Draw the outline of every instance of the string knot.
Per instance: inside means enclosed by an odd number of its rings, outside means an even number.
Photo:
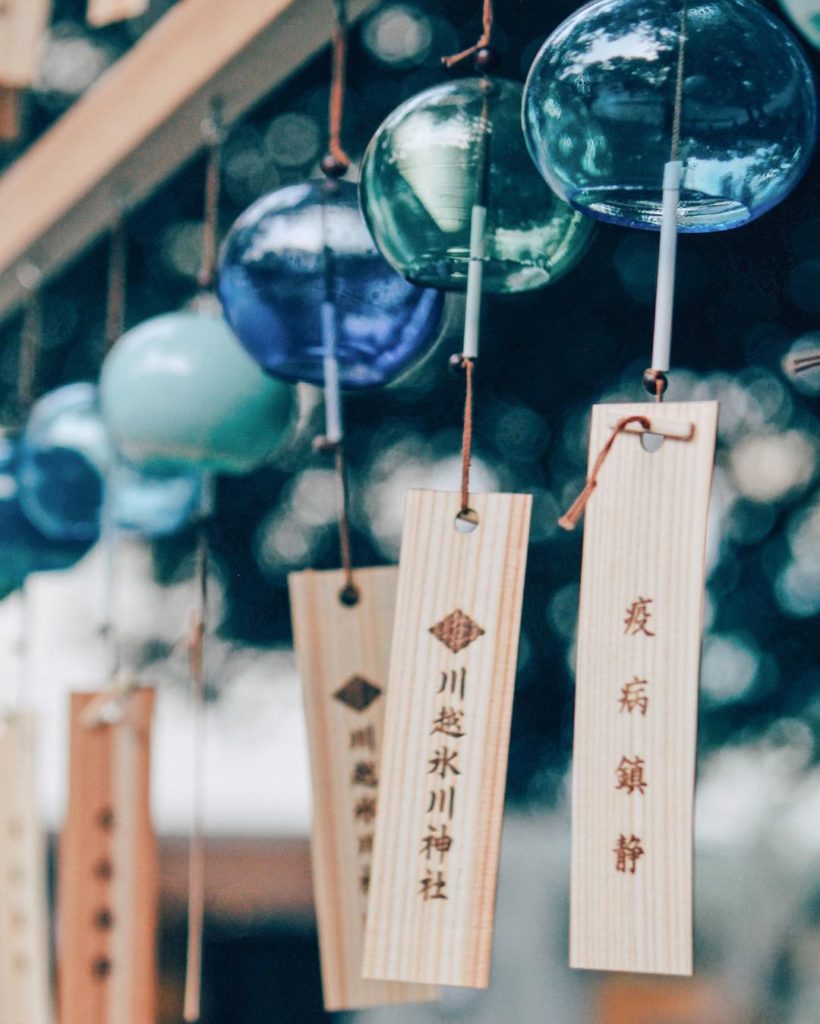
[[[484,0],[482,19],[482,33],[475,44],[458,53],[442,58],[442,64],[446,67],[451,67],[489,47],[491,39],[493,20],[493,0]]]
[[[592,493],[597,486],[598,475],[618,436],[632,423],[638,423],[646,430],[650,430],[650,421],[644,415],[630,415],[620,419],[614,427],[610,436],[599,453],[595,461],[591,472],[581,492],[564,515],[559,518],[558,523],[564,529],[569,531],[573,530],[582,516],[587,503]]]

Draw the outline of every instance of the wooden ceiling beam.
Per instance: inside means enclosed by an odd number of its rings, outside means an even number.
[[[56,274],[110,226],[120,208],[136,206],[204,146],[202,125],[217,98],[226,124],[233,122],[260,99],[269,94],[321,49],[330,39],[333,11],[331,0],[186,0],[177,4],[91,87],[50,129],[0,177],[0,321],[12,312],[25,296],[17,273],[22,262],[33,262],[46,280]],[[375,6],[378,0],[348,0],[351,21]]]

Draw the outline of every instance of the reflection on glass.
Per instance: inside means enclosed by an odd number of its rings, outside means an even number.
[[[555,196],[538,176],[527,156],[520,123],[521,86],[515,82],[463,79],[433,87],[403,103],[384,121],[371,142],[362,165],[361,198],[363,211],[377,245],[392,265],[413,282],[444,288],[465,290],[470,253],[471,220],[474,206],[486,207],[483,288],[496,293],[529,291],[551,282],[571,268],[585,251],[591,229],[588,222]]]
[[[220,268],[219,293],[226,317],[243,345],[268,372],[285,380],[324,384],[325,341],[322,309],[331,306],[335,323],[335,353],[342,387],[351,389],[377,386],[390,380],[428,349],[437,336],[443,301],[441,294],[412,286],[394,271],[378,252],[359,211],[356,187],[348,182],[312,182],[281,188],[261,198],[238,218],[226,240]]]
[[[651,229],[660,225],[662,171],[670,156],[680,42],[681,0],[596,0],[569,17],[544,44],[532,67],[523,98],[525,127],[530,153],[549,184],[573,205],[600,219]],[[681,231],[714,231],[738,226],[766,212],[790,192],[807,166],[815,135],[816,102],[810,69],[801,50],[780,22],[751,0],[709,0],[686,8],[683,64],[680,151],[684,171],[678,219]]]

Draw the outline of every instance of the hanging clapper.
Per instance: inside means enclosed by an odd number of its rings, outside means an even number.
[[[72,692],[69,706],[70,752],[68,809],[60,840],[58,871],[58,1000],[61,1019],[94,1024],[153,1024],[158,999],[157,944],[159,885],[158,849],[150,813],[150,748],[155,689],[140,683],[121,668],[116,621],[116,582],[117,526],[114,515],[113,476],[109,466],[101,513],[104,554],[104,620],[99,632],[105,648],[107,685],[102,689]],[[117,202],[109,252],[108,291],[104,339],[107,352],[124,331],[127,269],[127,241],[124,224],[124,202]]]
[[[344,446],[344,422],[340,376],[336,260],[324,202],[321,209],[324,292],[321,305],[321,330],[325,433],[313,443],[315,450],[333,455],[341,568],[321,571],[310,570],[289,574],[288,583],[294,643],[305,708],[314,803],[311,843],[312,868],[324,1006],[327,1011],[353,1010],[383,1005],[430,1001],[438,994],[430,987],[364,980],[362,976],[362,953],[365,917],[369,900],[374,830],[381,793],[381,763],[388,664],[395,606],[397,573],[395,567],[354,568],[348,512],[348,490]],[[322,194],[331,195],[351,162],[341,143],[347,34],[345,2],[337,0],[333,40],[333,68],[330,95],[328,151],[320,166],[327,178]]]
[[[473,431],[475,370],[478,355],[488,212],[492,210],[489,105],[493,87],[486,77],[482,82],[481,138],[472,205],[462,351],[450,358],[450,366],[465,382],[459,491],[410,490],[407,497],[390,668],[382,779],[384,790],[377,819],[371,889],[364,949],[365,977],[480,988],[488,986],[502,812],[531,503],[527,494],[480,494],[470,491]],[[482,74],[497,66],[497,54],[490,45],[492,2],[485,0],[482,36],[474,46],[445,60],[449,66],[473,54]]]
[[[579,968],[686,975],[692,973],[693,924],[692,920],[693,824],[697,705],[705,576],[705,542],[717,426],[717,402],[664,402],[670,359],[679,194],[682,166],[679,156],[686,6],[680,21],[671,155],[663,174],[663,204],[651,368],[644,373],[643,385],[656,404],[595,405],[592,410],[587,481],[580,495],[559,523],[572,530],[586,509],[578,622],[573,780],[570,964]]]

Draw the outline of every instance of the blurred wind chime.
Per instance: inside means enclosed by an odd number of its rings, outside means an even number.
[[[35,453],[44,459],[62,444],[60,424],[74,428],[77,447],[66,447],[65,456],[73,455],[84,472],[98,467],[102,480],[101,506],[96,512],[101,521],[102,556],[105,576],[102,638],[106,653],[108,684],[102,689],[73,692],[70,698],[70,757],[68,810],[60,840],[58,874],[58,1007],[61,1021],[82,1020],[92,1024],[150,1024],[156,1016],[157,978],[158,851],[150,814],[150,744],[155,691],[120,670],[115,587],[119,500],[117,460],[97,411],[97,393],[93,385],[72,385],[58,390],[67,400],[56,405],[52,423],[57,422],[53,449],[46,430]],[[123,332],[125,308],[127,238],[120,215],[111,234],[105,339],[107,349]],[[141,483],[131,481],[131,499]]]
[[[13,584],[20,589],[21,625],[18,654],[19,686],[16,698],[0,710],[0,878],[0,935],[0,1016],[2,1020],[49,1024],[52,1018],[45,845],[39,811],[36,753],[37,719],[32,707],[31,681],[29,677],[29,635],[25,579],[30,570],[47,568],[49,541],[39,536],[20,510],[16,483],[17,441],[3,437],[3,477],[8,486],[0,503],[3,548],[16,563]],[[23,283],[29,290],[21,335],[18,375],[18,413],[23,420],[32,401],[42,337],[42,312],[38,273],[32,267],[33,279]]]
[[[189,860],[188,930],[186,979],[183,1014],[185,1022],[197,1022],[201,1014],[202,960],[205,901],[205,857],[204,834],[206,695],[205,643],[208,629],[209,529],[213,514],[215,473],[238,475],[255,469],[273,457],[292,425],[293,389],[267,378],[242,349],[223,318],[213,290],[216,268],[222,136],[220,104],[215,100],[202,132],[207,146],[202,257],[198,294],[187,309],[154,317],[129,330],[112,348],[105,361],[100,385],[102,414],[118,451],[146,475],[198,474],[201,478],[196,570],[198,597],[188,641],[193,713],[192,751],[193,783]]]
[[[407,283],[378,253],[359,210],[356,187],[342,179],[351,163],[341,143],[348,31],[344,2],[335,3],[329,114],[329,146],[321,165],[325,179],[279,189],[259,200],[238,219],[226,240],[218,284],[226,315],[243,344],[270,374],[324,388],[326,431],[315,447],[334,456],[341,569],[292,573],[289,584],[294,640],[305,702],[314,796],[312,858],[325,1008],[339,1010],[435,999],[436,988],[361,979],[361,959],[380,780],[383,721],[397,578],[396,567],[354,568],[349,527],[342,392],[382,386],[423,354],[437,338],[443,303],[442,294]]]
[[[697,704],[703,599],[706,529],[717,428],[717,402],[668,402],[652,411],[640,404],[594,405],[591,415],[588,481],[560,524],[572,530],[586,509],[579,616],[574,754],[570,957],[573,967],[668,974],[692,974],[692,837]],[[614,223],[661,229],[652,362],[642,381],[658,404],[668,386],[677,232],[722,230],[748,222],[785,197],[806,167],[814,137],[815,101],[806,60],[781,25],[758,5],[744,0],[689,8],[684,0],[598,0],[570,16],[546,42],[534,62],[524,93],[524,127],[533,160],[556,191],[585,213]]]
[[[491,44],[493,7],[484,0],[482,38],[470,48],[443,61],[448,67],[474,56],[478,76],[438,85],[405,102],[382,124],[367,149],[362,168],[361,195],[363,212],[380,250],[411,281],[466,293],[463,349],[450,361],[465,383],[460,492],[409,491],[401,551],[381,771],[382,796],[377,820],[363,963],[364,977],[481,988],[488,986],[502,813],[531,503],[528,494],[477,494],[470,491],[474,377],[479,351],[482,294],[525,292],[552,282],[579,260],[590,236],[591,224],[550,192],[528,160],[520,125],[521,86],[494,76],[500,57]]]

